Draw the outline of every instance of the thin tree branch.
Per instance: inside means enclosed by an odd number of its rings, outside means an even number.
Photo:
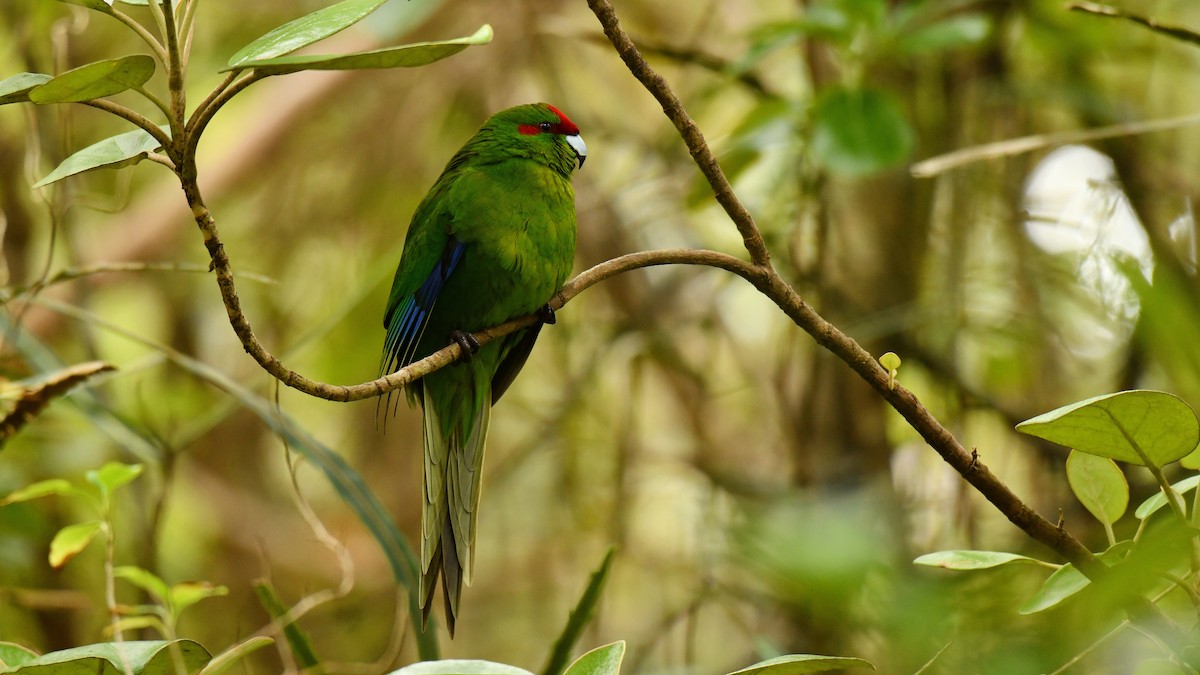
[[[1121,18],[1144,26],[1154,31],[1162,33],[1176,39],[1200,46],[1200,34],[1185,28],[1160,23],[1153,18],[1145,17],[1113,7],[1097,3],[1084,1],[1075,2],[1068,3],[1067,8],[1074,11],[1078,11],[1108,18]]]
[[[651,68],[632,41],[621,28],[611,4],[605,0],[588,0],[588,4],[599,20],[607,37],[631,72],[662,106],[664,112],[677,129],[695,162],[714,190],[715,197],[733,221],[739,232],[754,264],[769,267],[770,256],[762,236],[751,215],[736,196],[727,178],[706,142],[700,129],[690,117],[664,78]]]
[[[127,14],[114,6],[109,9],[112,16],[132,30],[149,46],[154,53],[156,57],[165,69],[168,61],[164,47],[146,28]]]

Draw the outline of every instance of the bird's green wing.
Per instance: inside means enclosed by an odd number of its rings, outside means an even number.
[[[407,236],[402,257],[393,281],[384,321],[387,332],[380,367],[381,374],[389,373],[414,361],[417,347],[442,289],[462,258],[466,246],[447,231],[448,220],[437,206],[437,200],[427,198],[416,211]]]

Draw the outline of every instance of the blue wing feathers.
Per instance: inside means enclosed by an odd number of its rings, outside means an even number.
[[[450,236],[442,256],[418,289],[397,305],[389,315],[383,360],[381,364],[381,375],[392,372],[415,361],[417,347],[423,335],[431,314],[441,291],[460,261],[466,248],[465,244]]]

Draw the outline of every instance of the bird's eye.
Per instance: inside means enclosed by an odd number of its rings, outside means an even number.
[[[547,132],[551,131],[552,125],[548,122],[541,122],[539,125],[540,130],[543,132]]]

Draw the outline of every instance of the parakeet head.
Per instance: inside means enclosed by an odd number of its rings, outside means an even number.
[[[567,177],[577,166],[581,168],[587,155],[587,147],[580,135],[578,127],[563,113],[554,106],[544,103],[517,106],[500,111],[487,120],[476,135],[475,139],[487,139],[489,147],[483,152],[497,152],[509,156],[527,157],[544,162]]]

